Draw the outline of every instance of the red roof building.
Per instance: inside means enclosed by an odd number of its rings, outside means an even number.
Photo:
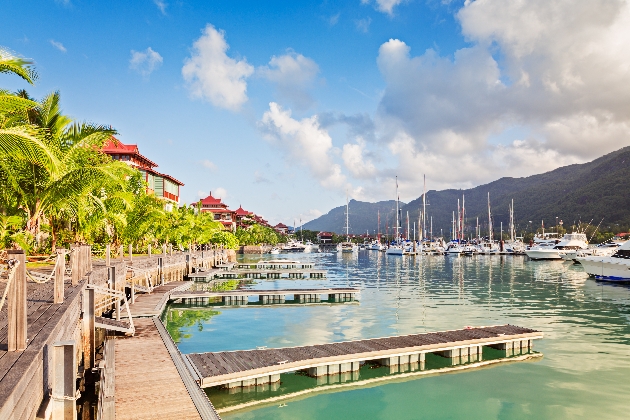
[[[320,243],[324,244],[327,243],[332,243],[333,237],[333,233],[329,232],[327,232],[321,231],[323,232],[319,232],[317,236]]]
[[[196,203],[192,206],[199,207],[201,212],[209,213],[213,213],[214,217],[214,220],[221,222],[227,229],[234,231],[236,228],[236,223],[237,217],[236,212],[228,208],[227,204],[223,203],[221,199],[213,197],[210,191],[210,195]]]
[[[152,193],[168,202],[179,203],[180,193],[180,187],[185,185],[170,175],[160,173],[153,169],[159,166],[141,154],[140,153],[137,145],[125,145],[113,136],[105,144],[102,151],[112,157],[112,159],[122,161],[141,172],[147,185],[147,192]]]
[[[273,227],[278,233],[284,234],[288,234],[289,227],[282,223],[279,223]]]

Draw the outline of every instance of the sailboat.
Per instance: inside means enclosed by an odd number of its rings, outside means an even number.
[[[486,255],[496,255],[500,253],[500,249],[495,242],[493,237],[494,235],[491,211],[490,199],[490,195],[488,191],[488,218],[489,234],[488,241],[485,241],[480,244],[480,253]]]
[[[374,250],[379,251],[383,250],[383,246],[380,241],[380,210],[378,210],[377,215],[377,238],[370,243],[367,247],[368,250]]]
[[[389,245],[386,251],[386,255],[391,255],[402,256],[404,252],[401,242],[399,234],[399,201],[398,190],[397,175],[396,177],[396,232],[395,243]]]
[[[346,232],[346,241],[342,242],[338,245],[337,250],[343,253],[353,253],[358,251],[358,245],[350,241],[349,236],[349,206],[348,197],[347,195],[346,212],[346,224],[345,228]]]

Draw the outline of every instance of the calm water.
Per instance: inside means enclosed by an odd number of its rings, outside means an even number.
[[[306,280],[257,280],[250,288],[355,287],[362,289],[358,304],[268,307],[216,308],[201,311],[172,309],[170,329],[183,353],[304,345],[487,325],[511,323],[544,331],[545,339],[536,341],[536,351],[545,355],[534,362],[516,362],[457,373],[389,380],[376,385],[338,389],[322,386],[309,395],[222,415],[223,419],[447,419],[590,418],[607,419],[628,418],[630,412],[630,287],[595,282],[586,276],[579,267],[563,262],[527,262],[524,257],[389,257],[373,251],[362,252],[357,255],[302,254],[297,259],[313,261],[328,271],[328,279]],[[283,375],[281,389],[250,395],[210,391],[211,398],[218,407],[317,386],[315,379],[297,375]],[[383,375],[379,369],[361,369],[362,378]]]

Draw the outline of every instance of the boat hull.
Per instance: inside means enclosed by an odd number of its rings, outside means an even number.
[[[403,255],[403,249],[397,248],[388,248],[386,251],[386,255],[390,255],[401,256]]]
[[[621,262],[611,261],[615,258],[605,259],[599,259],[591,257],[587,257],[583,258],[577,258],[587,274],[600,280],[630,282],[630,264],[626,259]]]
[[[530,258],[534,260],[558,260],[562,259],[558,251],[554,249],[540,250],[535,250],[534,249],[525,251],[526,255]]]

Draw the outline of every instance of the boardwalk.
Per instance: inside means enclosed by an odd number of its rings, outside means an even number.
[[[192,285],[192,282],[182,281],[176,281],[156,288],[149,294],[140,294],[135,297],[135,303],[130,305],[130,310],[133,317],[152,317],[161,315],[169,299],[170,294],[179,290],[184,290],[188,288]]]
[[[535,330],[509,325],[472,328],[459,330],[419,334],[308,346],[286,348],[192,354],[187,356],[196,371],[202,387],[222,385],[235,386],[247,386],[278,381],[281,373],[307,369],[311,376],[318,376],[358,370],[361,362],[375,360],[387,365],[396,365],[406,363],[422,363],[426,353],[437,353],[446,357],[457,358],[471,355],[478,359],[482,345],[508,349],[531,349],[533,340],[542,338],[543,334]]]
[[[244,297],[253,296],[261,296],[312,295],[330,295],[343,294],[354,295],[361,290],[354,288],[323,288],[321,289],[277,289],[269,290],[247,289],[240,289],[229,291],[221,291],[217,292],[211,291],[176,291],[171,293],[170,299],[199,298],[221,297],[232,296],[240,296]]]
[[[116,361],[115,378],[115,411],[117,420],[162,419],[197,419],[201,418],[174,364],[152,319],[137,319],[136,324],[136,335],[131,338],[125,338],[119,337],[115,339],[115,357]]]

